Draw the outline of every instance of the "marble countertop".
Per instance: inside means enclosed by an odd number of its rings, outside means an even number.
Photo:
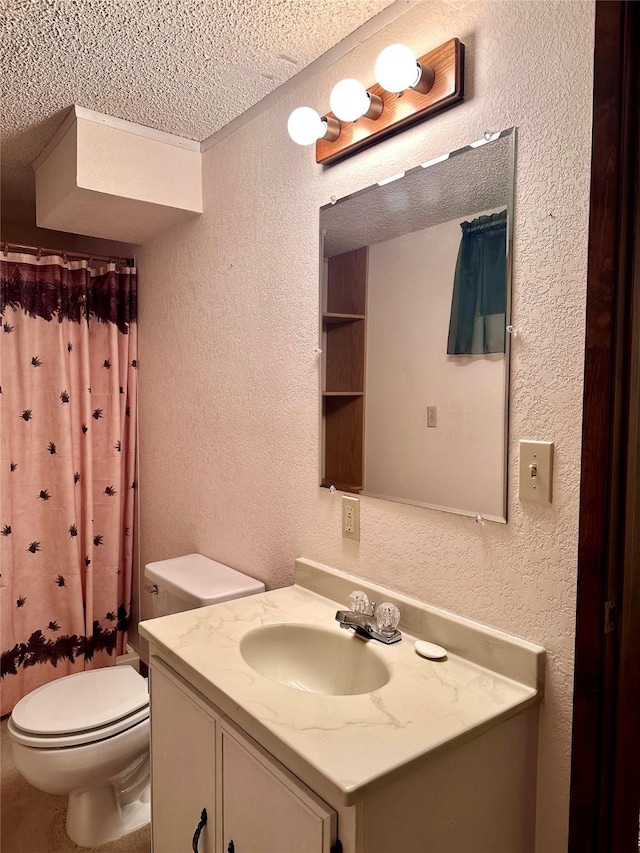
[[[261,676],[244,661],[239,644],[245,635],[259,626],[289,622],[340,632],[346,642],[363,642],[350,631],[341,631],[334,614],[346,604],[311,590],[318,577],[323,588],[342,593],[345,584],[367,589],[362,581],[306,561],[298,561],[297,585],[140,623],[140,634],[151,643],[151,655],[158,655],[194,687],[321,796],[351,806],[431,754],[470,739],[539,700],[541,682],[527,677],[517,681],[508,665],[506,676],[494,662],[516,655],[526,661],[523,671],[543,672],[545,650],[479,625],[476,638],[472,622],[390,594],[389,598],[413,612],[407,621],[417,626],[421,609],[426,623],[449,625],[452,646],[490,646],[493,635],[500,652],[491,658],[491,669],[450,650],[445,660],[431,661],[418,656],[414,649],[415,637],[441,643],[442,636],[428,636],[428,630],[407,634],[401,617],[402,641],[389,646],[368,640],[369,648],[392,669],[389,682],[372,693],[346,696],[320,695],[285,686]]]

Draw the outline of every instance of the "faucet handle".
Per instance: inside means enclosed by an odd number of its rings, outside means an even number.
[[[366,614],[370,614],[369,605],[369,599],[365,592],[359,590],[355,590],[349,596],[349,607],[352,612]]]
[[[383,602],[375,609],[375,616],[378,627],[381,633],[388,636],[394,633],[400,621],[400,612],[395,604],[388,602]]]

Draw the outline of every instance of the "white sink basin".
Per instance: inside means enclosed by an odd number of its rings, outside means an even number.
[[[390,680],[390,670],[367,643],[352,632],[339,629],[337,625],[335,631],[291,623],[280,623],[255,629],[244,636],[240,643],[240,651],[244,659],[252,668],[265,677],[286,686],[310,693],[332,695],[351,695],[371,692],[385,685]]]

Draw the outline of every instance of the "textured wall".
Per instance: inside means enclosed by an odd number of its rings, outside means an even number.
[[[541,710],[537,853],[560,853],[566,849],[577,544],[590,138],[594,3],[456,2],[421,3],[389,27],[210,150],[204,157],[205,213],[198,221],[165,234],[144,248],[141,258],[140,399],[142,562],[198,551],[259,577],[271,587],[291,583],[293,558],[302,554],[543,644],[549,651],[546,698]],[[319,488],[318,341],[318,209],[321,204],[476,139],[485,131],[518,125],[513,294],[513,321],[518,330],[512,358],[508,524],[477,525],[472,519],[363,497],[360,545],[340,538],[340,497]],[[467,45],[467,101],[462,105],[325,171],[314,164],[313,151],[293,145],[286,135],[286,118],[293,107],[305,103],[323,111],[333,82],[354,74],[371,84],[376,53],[391,40],[405,41],[422,54],[454,35]],[[517,498],[518,439],[553,439],[557,447],[553,506],[521,505]]]

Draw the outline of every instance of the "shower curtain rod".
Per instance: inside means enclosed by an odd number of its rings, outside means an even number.
[[[83,253],[58,249],[52,249],[39,246],[32,246],[14,243],[6,241],[2,243],[2,254],[6,255],[9,250],[16,251],[24,253],[35,254],[39,257],[43,255],[57,255],[65,258],[69,258],[113,262],[123,264],[135,265],[133,259],[113,255],[109,256],[98,254],[85,252]]]

